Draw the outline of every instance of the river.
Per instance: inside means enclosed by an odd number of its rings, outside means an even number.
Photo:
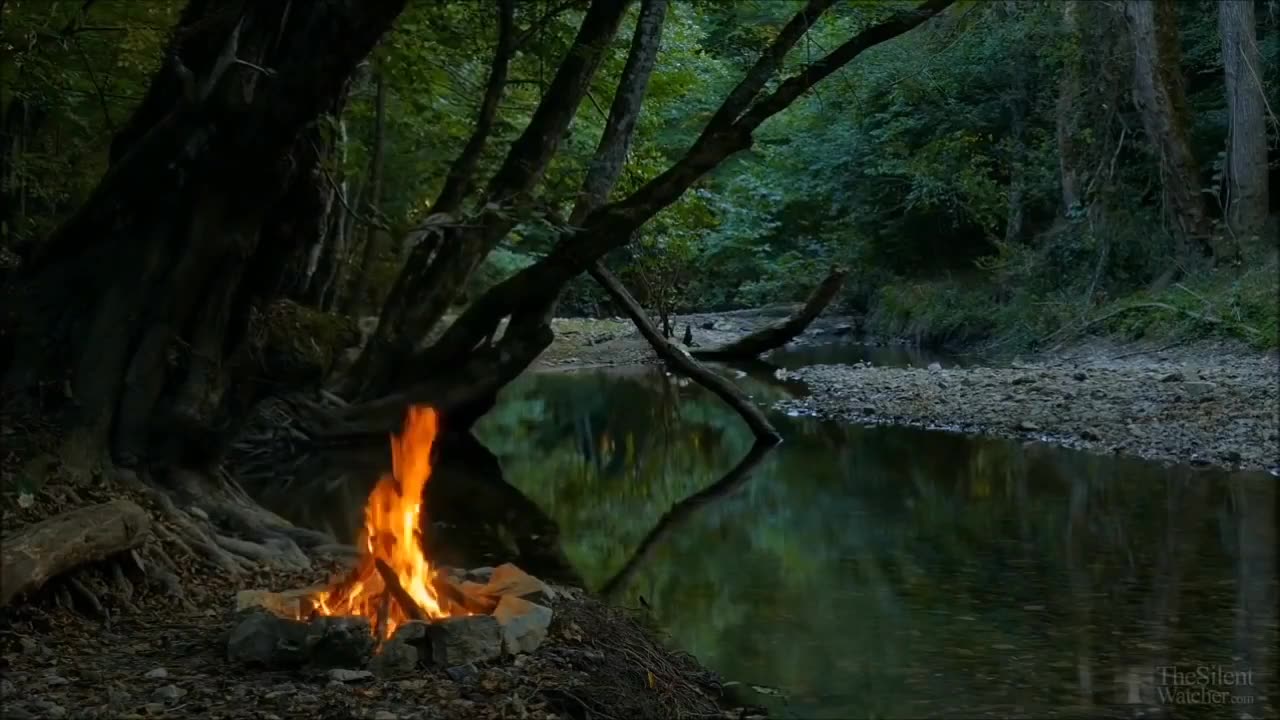
[[[477,436],[501,461],[504,476],[558,524],[563,553],[591,589],[612,585],[614,602],[645,608],[679,648],[686,649],[777,716],[807,718],[1200,715],[1263,717],[1276,715],[1276,480],[1264,474],[1173,466],[1009,441],[895,427],[865,428],[773,413],[784,440],[746,478],[695,506],[680,501],[715,485],[752,447],[750,434],[735,414],[700,388],[652,366],[525,375],[503,392],[498,407],[477,426]],[[793,350],[770,359],[784,367],[867,358],[876,364],[950,362],[903,349],[847,347]],[[764,406],[805,389],[757,370],[728,372]]]

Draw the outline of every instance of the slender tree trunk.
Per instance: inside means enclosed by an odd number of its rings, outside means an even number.
[[[1056,136],[1058,149],[1061,191],[1063,212],[1070,213],[1075,208],[1083,204],[1079,152],[1076,145],[1079,128],[1079,112],[1077,101],[1082,92],[1080,52],[1083,39],[1078,26],[1078,3],[1065,1],[1061,6],[1064,26],[1070,38],[1071,52],[1066,61],[1059,83],[1059,89],[1056,107]]]
[[[363,207],[376,217],[381,206],[385,157],[385,116],[386,90],[382,70],[378,69],[375,75],[375,118],[370,171],[368,203]],[[347,312],[351,315],[358,314],[369,305],[374,267],[383,251],[384,234],[376,228],[368,227],[365,231],[365,240],[353,290]]]
[[[1211,240],[1212,228],[1207,215],[1199,179],[1199,168],[1191,148],[1189,134],[1190,119],[1181,72],[1179,41],[1176,23],[1176,8],[1173,0],[1125,0],[1124,8],[1134,52],[1133,99],[1140,112],[1145,130],[1158,156],[1162,181],[1177,236],[1209,257],[1213,255]]]
[[[157,73],[141,106],[113,142],[111,167],[85,205],[63,225],[33,261],[18,299],[28,310],[12,362],[4,371],[5,388],[19,392],[53,379],[68,378],[72,397],[63,418],[92,449],[109,450],[118,461],[185,458],[208,450],[209,435],[226,429],[228,407],[243,398],[244,384],[229,381],[241,355],[251,309],[280,287],[285,259],[302,247],[268,247],[263,239],[274,208],[287,195],[308,161],[294,157],[300,136],[336,99],[354,68],[401,11],[405,0],[373,0],[360,3],[319,2],[282,20],[278,2],[192,1],[184,11],[167,64]],[[271,70],[269,82],[256,67]]]
[[[1027,83],[1027,70],[1020,61],[1014,71],[1014,84],[1009,98],[1010,128],[1009,186],[1008,190],[1005,238],[1005,243],[1014,243],[1024,241],[1026,234],[1025,212],[1027,147],[1026,135],[1027,111],[1029,103]],[[1031,62],[1028,57],[1024,62]]]
[[[1219,0],[1219,21],[1230,123],[1228,132],[1226,180],[1227,188],[1227,225],[1235,239],[1234,250],[1238,262],[1241,241],[1260,235],[1267,218],[1269,201],[1266,122],[1262,81],[1262,68],[1258,44],[1253,0]]]

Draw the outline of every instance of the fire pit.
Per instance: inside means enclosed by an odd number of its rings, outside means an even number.
[[[349,669],[366,665],[379,674],[406,672],[421,664],[454,667],[535,650],[547,634],[556,595],[551,587],[510,564],[466,571],[436,567],[429,562],[421,533],[423,491],[431,475],[430,453],[437,431],[437,416],[431,408],[410,408],[401,434],[391,436],[392,471],[380,479],[366,500],[364,525],[358,544],[360,555],[351,572],[328,585],[279,593],[250,589],[236,594],[236,609],[242,615],[228,637],[227,652],[230,660],[273,667],[311,666]]]

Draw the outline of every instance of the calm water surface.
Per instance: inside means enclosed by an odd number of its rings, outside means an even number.
[[[652,368],[529,375],[510,386],[476,433],[500,459],[505,477],[559,524],[564,553],[591,588],[616,587],[615,601],[635,606],[643,599],[672,640],[729,679],[773,690],[748,699],[792,717],[1053,716],[1275,717],[1276,705],[1276,479],[1263,475],[1174,467],[1005,441],[899,428],[861,428],[804,418],[773,417],[785,439],[746,479],[718,493],[716,482],[748,452],[752,438],[734,414],[699,388]],[[890,348],[802,350],[769,358],[781,366],[848,360],[856,352],[879,364],[949,362]],[[758,380],[760,373],[734,373],[748,392],[766,405],[802,389]],[[709,487],[708,500],[694,508],[680,501]],[[1198,687],[1186,687],[1201,669],[1215,674]],[[893,359],[872,352],[906,353]]]

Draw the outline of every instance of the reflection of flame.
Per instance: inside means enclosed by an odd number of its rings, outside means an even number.
[[[355,615],[367,617],[377,626],[384,622],[386,636],[411,616],[384,581],[382,573],[389,569],[405,592],[428,618],[442,618],[450,615],[449,604],[441,599],[433,587],[434,571],[425,555],[420,532],[423,491],[430,476],[430,453],[437,430],[437,414],[428,407],[410,407],[402,433],[391,437],[392,473],[381,477],[369,496],[365,508],[365,524],[358,543],[361,553],[357,566],[349,577],[311,599],[320,615]],[[386,618],[378,618],[383,609],[387,612]]]

